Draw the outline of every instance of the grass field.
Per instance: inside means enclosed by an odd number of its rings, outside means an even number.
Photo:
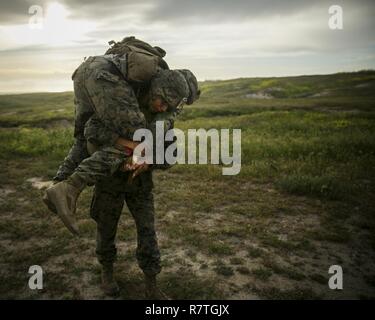
[[[255,78],[203,82],[201,100],[186,109],[175,126],[184,130],[191,128],[242,128],[242,170],[237,176],[222,176],[220,165],[177,165],[168,171],[154,172],[157,229],[162,256],[163,270],[160,277],[162,287],[174,299],[310,299],[375,298],[375,71],[329,75],[276,78]],[[92,189],[86,189],[78,204],[78,212],[82,237],[78,239],[73,238],[58,219],[43,206],[40,195],[72,144],[72,125],[74,117],[73,93],[65,92],[0,96],[0,298],[31,299],[106,299],[98,287],[100,272],[95,255],[95,224],[88,215]],[[118,246],[119,258],[116,268],[122,299],[142,299],[142,275],[135,261],[135,226],[126,207],[118,231]],[[28,267],[36,264],[42,266],[45,272],[43,291],[28,289]],[[344,290],[337,291],[328,289],[328,267],[341,264],[344,274]]]

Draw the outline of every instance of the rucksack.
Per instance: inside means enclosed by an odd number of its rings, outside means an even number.
[[[162,48],[155,46],[154,47],[147,43],[132,36],[124,38],[121,42],[116,42],[112,40],[109,43],[111,47],[105,52],[105,55],[112,55],[121,56],[126,54],[126,65],[127,63],[126,72],[122,70],[125,74],[126,79],[129,81],[138,83],[147,82],[156,74],[158,69],[170,69],[164,58],[167,53]]]

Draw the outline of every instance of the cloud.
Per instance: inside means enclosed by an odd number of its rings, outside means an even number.
[[[70,10],[72,18],[89,19],[94,19],[98,22],[113,21],[116,17],[133,15],[135,13],[140,13],[142,14],[147,7],[151,6],[154,1],[148,0],[139,1],[135,0],[106,0],[108,1],[96,0],[91,1],[89,0],[61,0],[60,2],[66,6]]]
[[[177,24],[179,21],[200,20],[204,23],[208,21],[222,22],[243,20],[258,19],[266,17],[270,17],[276,15],[291,15],[297,12],[313,6],[322,1],[308,1],[294,0],[284,1],[264,0],[260,1],[250,0],[238,0],[234,1],[222,0],[204,0],[194,1],[172,0],[159,1],[159,5],[154,7],[154,10],[150,11],[148,16],[148,20],[161,20],[172,21]]]
[[[308,73],[324,73],[373,67],[375,63],[374,53],[375,43],[373,35],[375,28],[375,3],[371,0],[317,0],[313,1],[301,0],[189,0],[44,0],[15,0],[0,4],[0,73],[4,76],[8,73],[13,80],[7,87],[26,77],[31,84],[33,71],[36,77],[33,88],[47,84],[47,78],[58,82],[60,88],[66,75],[66,88],[71,86],[70,78],[63,71],[71,72],[81,61],[84,56],[103,54],[108,47],[108,40],[120,40],[126,36],[133,35],[152,44],[163,47],[167,52],[168,63],[173,68],[191,68],[200,79],[282,75]],[[37,3],[47,9],[48,3],[56,1],[64,5],[67,13],[64,22],[38,32],[28,30],[27,26],[20,27],[28,18],[28,5]],[[333,4],[342,5],[344,12],[344,30],[333,31],[328,28],[328,8]],[[0,85],[7,85],[5,80]],[[14,71],[15,66],[21,70]]]
[[[181,49],[192,52],[189,47],[202,47],[203,56],[210,47],[212,51],[222,48],[233,47],[233,49],[258,51],[262,53],[283,52],[292,51],[296,48],[303,48],[297,52],[337,50],[355,46],[368,45],[373,39],[372,34],[375,28],[375,20],[372,18],[375,12],[374,2],[370,0],[360,0],[355,2],[347,0],[336,0],[335,4],[343,5],[344,11],[344,23],[345,29],[340,33],[328,29],[328,9],[333,3],[329,0],[290,0],[286,1],[266,0],[192,0],[188,1],[180,0],[144,0],[140,2],[133,0],[128,1],[116,0],[107,1],[69,0],[64,0],[65,5],[71,10],[73,16],[80,17],[90,17],[101,23],[98,28],[87,33],[87,37],[106,43],[110,40],[120,40],[127,35],[134,35],[147,41],[155,42],[159,45],[169,47],[169,52],[175,52]]]
[[[288,0],[284,1],[276,0],[167,0],[109,0],[105,1],[99,0],[61,0],[72,12],[72,16],[89,17],[102,21],[112,21],[115,26],[118,21],[117,17],[131,15],[135,13],[139,16],[139,21],[148,23],[161,22],[175,24],[193,21],[197,22],[201,24],[251,20],[258,19],[266,19],[275,16],[292,16],[296,14],[305,12],[312,8],[324,8],[325,14],[328,10],[328,7],[334,4],[341,5],[345,7],[358,7],[363,9],[364,13],[370,15],[368,9],[374,10],[373,0],[358,0],[354,2],[349,0],[337,0],[333,2],[330,0]]]

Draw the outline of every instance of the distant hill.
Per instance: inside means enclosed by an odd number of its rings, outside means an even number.
[[[299,98],[329,96],[357,95],[375,95],[375,70],[365,70],[352,73],[339,73],[327,75],[314,75],[286,77],[250,78],[243,78],[221,81],[206,81],[201,83],[204,98],[209,98],[218,95],[228,98],[233,97],[239,97],[264,99],[281,98]]]
[[[351,73],[339,73],[327,75],[319,75],[284,77],[250,78],[243,78],[228,80],[208,81],[200,82],[202,94],[200,100],[192,106],[187,106],[185,111],[182,115],[181,119],[227,115],[238,115],[252,112],[252,108],[299,107],[322,107],[339,106],[366,109],[373,108],[375,92],[375,70],[365,70]],[[10,127],[22,125],[43,126],[48,126],[54,123],[66,125],[67,121],[72,123],[74,116],[73,92],[63,92],[59,93],[33,93],[0,95],[0,127]]]

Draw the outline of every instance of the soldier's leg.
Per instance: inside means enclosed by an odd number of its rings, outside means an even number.
[[[74,73],[72,78],[74,81],[74,100],[75,108],[74,131],[74,135],[75,141],[68,154],[59,168],[53,180],[56,181],[60,181],[64,180],[73,173],[74,169],[81,163],[83,159],[87,158],[89,155],[87,151],[86,141],[84,134],[85,124],[94,113],[91,103],[91,101],[84,89],[83,66],[81,65]]]
[[[98,259],[101,264],[110,264],[114,262],[116,258],[117,250],[115,244],[115,240],[118,222],[120,217],[124,202],[124,193],[113,188],[114,186],[110,183],[112,179],[107,179],[95,185],[94,193],[91,205],[90,212],[91,217],[97,222],[97,235],[96,252]]]
[[[86,139],[76,137],[75,141],[68,154],[59,168],[57,173],[53,179],[55,184],[49,187],[44,193],[42,199],[50,211],[51,211],[57,214],[64,224],[72,234],[77,235],[79,232],[75,216],[76,204],[79,195],[87,184],[77,178],[75,180],[69,181],[73,172],[82,161],[89,156],[87,149]]]
[[[117,191],[116,183],[111,183],[111,180],[108,179],[96,185],[92,202],[90,214],[97,224],[97,242],[96,253],[101,266],[101,287],[104,293],[111,296],[117,295],[119,291],[119,286],[114,278],[113,263],[116,259],[117,251],[115,244],[115,240],[118,223],[121,213],[124,201],[124,193]]]
[[[161,272],[160,260],[160,256],[155,229],[154,210],[154,203],[152,191],[144,190],[141,188],[134,188],[134,189],[125,193],[125,199],[128,207],[135,221],[137,230],[137,249],[136,254],[139,266],[145,274],[155,275]]]
[[[138,190],[126,192],[125,196],[126,202],[135,221],[137,229],[137,257],[138,263],[144,274],[145,278],[145,299],[160,299],[165,300],[170,298],[158,287],[156,279],[157,275],[161,271],[160,256],[155,229],[154,212],[154,205],[152,191],[144,188],[138,188]]]
[[[66,156],[64,160],[59,167],[57,172],[53,180],[56,181],[61,181],[67,178],[73,173],[76,168],[83,160],[89,156],[88,151],[87,153],[86,139],[82,138],[76,138],[73,145],[69,151],[68,155]]]
[[[120,167],[123,163],[128,157],[126,153],[114,147],[105,147],[96,151],[89,157],[83,160],[74,171],[72,175],[67,179],[67,182],[72,184],[78,188],[94,184],[98,182],[102,179],[111,177]]]
[[[76,208],[76,204],[80,194],[87,185],[92,185],[100,181],[101,179],[110,177],[118,170],[120,166],[125,160],[127,156],[124,152],[120,151],[113,147],[107,147],[93,153],[90,157],[82,161],[82,162],[67,179],[56,184],[48,188],[45,193],[43,200],[50,210],[58,214],[58,215],[64,224],[74,235],[79,233],[78,227],[75,215]]]

